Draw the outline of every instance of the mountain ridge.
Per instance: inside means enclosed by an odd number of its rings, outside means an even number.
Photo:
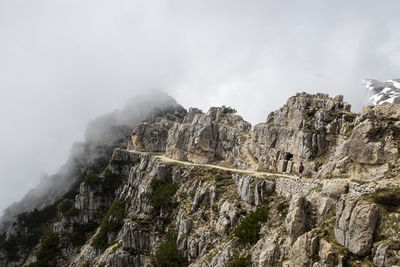
[[[289,99],[283,107],[269,114],[265,122],[252,126],[229,107],[213,107],[207,112],[192,108],[187,111],[175,103],[173,108],[132,124],[130,133],[114,147],[108,162],[96,171],[83,171],[76,184],[53,204],[40,211],[28,212],[19,215],[3,235],[0,244],[0,266],[160,266],[164,263],[195,266],[227,266],[240,262],[257,266],[337,266],[371,264],[378,266],[400,264],[400,236],[395,221],[399,219],[400,203],[399,177],[400,171],[400,105],[392,104],[366,107],[358,114],[350,112],[350,105],[343,101],[343,96],[330,97],[325,94],[299,93]],[[300,162],[304,163],[304,172],[299,175],[298,168]],[[39,229],[31,234],[26,230]],[[51,245],[55,250],[45,250]]]

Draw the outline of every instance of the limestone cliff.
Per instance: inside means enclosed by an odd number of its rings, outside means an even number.
[[[310,95],[302,93],[290,98],[282,108],[270,114],[264,122],[253,127],[228,107],[211,108],[206,114],[196,108],[186,111],[179,107],[162,112],[140,122],[131,123],[132,132],[114,150],[106,166],[96,172],[82,172],[78,184],[47,207],[18,215],[1,237],[0,266],[228,266],[235,264],[246,266],[390,266],[400,265],[400,183],[399,178],[400,104],[368,107],[358,114],[352,112],[341,96],[333,98],[323,94]],[[300,177],[297,172],[299,162],[303,162],[306,171]]]

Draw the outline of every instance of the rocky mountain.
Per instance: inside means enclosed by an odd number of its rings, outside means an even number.
[[[400,79],[395,79],[382,82],[377,80],[371,79],[367,79],[363,81],[365,87],[369,88],[371,102],[375,105],[383,104],[387,103],[394,104],[400,104]]]
[[[153,115],[130,123],[130,132],[118,140],[106,164],[95,164],[102,159],[95,157],[90,163],[100,168],[82,168],[76,173],[80,177],[66,194],[54,197],[52,202],[17,215],[0,238],[0,266],[251,266],[400,266],[400,161],[400,105],[392,104],[366,107],[358,114],[351,112],[350,105],[343,101],[343,95],[332,98],[327,95],[299,93],[289,99],[284,106],[268,115],[265,122],[252,126],[229,107],[213,107],[206,113],[193,107],[187,112],[173,101],[166,110],[147,113]],[[300,161],[304,166],[304,172],[298,173]],[[102,128],[93,134],[104,136]],[[105,146],[110,139],[103,138]]]

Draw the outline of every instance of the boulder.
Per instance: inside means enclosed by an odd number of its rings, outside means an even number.
[[[299,237],[295,242],[291,248],[289,252],[289,261],[286,266],[293,267],[308,267],[312,265],[313,260],[318,254],[318,249],[319,239],[318,235],[311,232],[307,232]]]
[[[372,204],[354,197],[344,195],[339,201],[336,206],[336,222],[334,230],[336,239],[338,243],[345,247],[351,252],[357,255],[363,256],[368,254],[371,248],[376,225],[378,220],[379,212],[378,207],[374,204]]]
[[[327,241],[325,239],[321,239],[319,245],[320,251],[319,249],[320,266],[323,267],[334,267],[335,265],[336,260],[337,262],[336,256],[332,249],[332,245]]]
[[[290,203],[289,210],[285,221],[286,225],[286,229],[290,238],[294,241],[301,235],[305,233],[308,219],[306,210],[308,209],[308,203],[305,197],[296,195],[298,196],[294,196]]]
[[[381,244],[377,247],[374,258],[373,259],[374,264],[378,267],[383,267],[387,265],[388,265],[386,261],[387,255],[387,251],[389,247],[390,246],[383,244]]]

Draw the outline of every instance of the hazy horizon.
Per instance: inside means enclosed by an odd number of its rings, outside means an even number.
[[[30,189],[38,184],[41,173],[54,174],[67,159],[72,143],[83,140],[86,124],[97,117],[123,107],[127,99],[142,91],[162,89],[186,108],[197,107],[206,112],[210,106],[228,105],[236,108],[239,115],[253,124],[263,122],[269,113],[285,104],[288,97],[302,91],[327,93],[331,96],[342,94],[354,112],[369,104],[366,91],[361,82],[366,78],[385,80],[400,77],[400,32],[399,1],[326,1],[308,0],[299,2],[287,1],[219,1],[132,1],[122,0],[112,1],[42,0],[34,1],[15,0],[0,2],[0,122],[2,126],[0,148],[3,153],[0,159],[0,210],[17,201]]]

